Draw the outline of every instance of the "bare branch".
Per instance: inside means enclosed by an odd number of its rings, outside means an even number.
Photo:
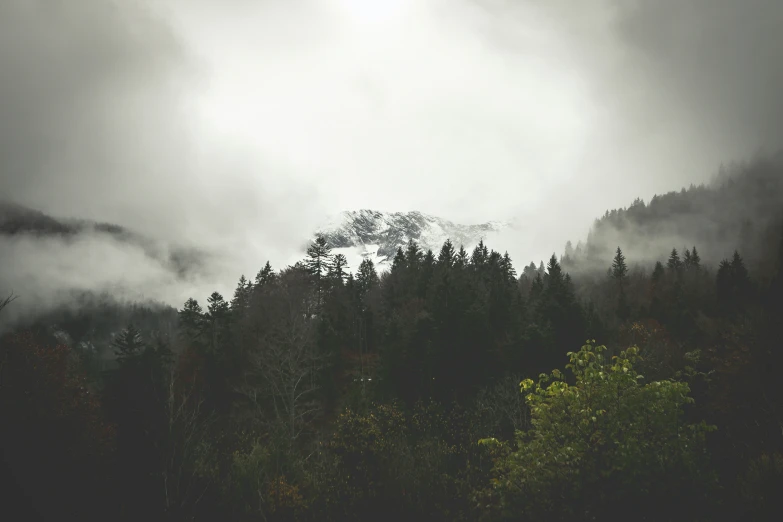
[[[12,302],[16,300],[19,296],[14,294],[12,291],[8,296],[1,300],[0,301],[0,312],[8,305]]]

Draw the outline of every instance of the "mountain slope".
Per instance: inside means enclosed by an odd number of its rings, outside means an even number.
[[[71,242],[90,237],[100,240],[107,240],[139,249],[151,260],[180,277],[185,277],[191,272],[200,268],[205,253],[194,248],[182,247],[155,240],[137,233],[122,226],[109,223],[100,223],[82,219],[56,218],[39,211],[11,202],[0,200],[0,240],[8,240],[25,238],[35,240],[56,239]]]
[[[578,271],[583,269],[605,271],[610,264],[616,248],[620,246],[630,262],[639,262],[648,266],[659,260],[665,260],[674,247],[681,253],[696,245],[703,261],[716,265],[723,258],[730,258],[734,250],[738,250],[749,264],[755,268],[763,259],[769,244],[777,245],[783,216],[783,152],[768,158],[762,157],[749,162],[722,169],[711,183],[654,196],[648,204],[638,198],[630,207],[608,211],[594,223],[586,242],[572,249],[568,244],[563,258],[567,267]]]
[[[350,269],[354,271],[363,258],[370,258],[380,270],[388,267],[397,249],[406,245],[411,239],[424,250],[432,249],[436,253],[448,238],[458,249],[461,244],[466,248],[473,248],[481,239],[488,240],[493,235],[510,227],[509,223],[494,221],[473,225],[463,225],[416,211],[388,213],[365,209],[354,211],[345,211],[332,218],[315,233],[324,237],[335,253],[341,253],[347,257]]]

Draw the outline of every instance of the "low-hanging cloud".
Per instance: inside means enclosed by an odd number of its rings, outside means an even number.
[[[225,291],[240,272],[260,269],[267,257],[282,263],[301,243],[320,211],[317,189],[296,181],[287,166],[264,158],[245,145],[225,142],[201,124],[194,104],[209,78],[209,67],[192,54],[152,2],[87,0],[78,2],[11,0],[0,5],[0,197],[62,217],[77,217],[121,224],[143,235],[182,245],[198,245],[214,254],[215,266],[198,282]],[[127,295],[144,295],[176,303],[185,288],[176,276],[137,248],[92,234],[65,245],[61,240],[27,237],[2,240],[2,284],[22,295],[14,307],[21,308],[23,302],[43,304],[46,294],[54,295],[78,287],[94,290],[111,288]]]
[[[292,261],[321,216],[357,207],[394,211],[419,210],[465,224],[517,217],[519,235],[488,246],[509,251],[520,266],[561,251],[565,240],[584,238],[593,218],[604,210],[707,179],[722,161],[746,158],[762,146],[772,151],[783,145],[783,32],[783,3],[771,0],[587,0],[582,2],[519,0],[299,0],[280,2],[193,0],[83,0],[79,2],[12,0],[0,3],[0,186],[3,197],[61,216],[74,216],[119,223],[148,236],[210,248],[225,259],[205,282],[223,290],[242,272],[250,275],[268,258],[279,266]],[[33,252],[14,245],[16,261]]]

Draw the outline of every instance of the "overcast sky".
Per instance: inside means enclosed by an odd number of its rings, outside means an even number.
[[[775,150],[783,144],[783,1],[770,0],[125,0],[5,0],[0,3],[0,195],[57,215],[71,215],[121,223],[145,233],[235,251],[236,265],[250,274],[268,258],[282,263],[323,216],[346,209],[419,210],[465,224],[518,217],[524,224],[516,246],[501,245],[525,263],[561,251],[566,239],[583,239],[594,218],[609,209],[710,178],[721,161],[746,158],[761,148]]]

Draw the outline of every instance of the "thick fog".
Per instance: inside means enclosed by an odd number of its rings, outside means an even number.
[[[772,0],[549,0],[301,0],[256,2],[248,0],[9,1],[0,3],[0,197],[62,217],[73,216],[121,224],[153,238],[211,250],[213,263],[185,284],[137,248],[93,236],[67,245],[56,239],[3,239],[0,286],[39,301],[62,287],[114,284],[175,303],[185,294],[203,295],[208,287],[228,291],[241,271],[251,276],[268,259],[279,266],[298,258],[302,242],[323,216],[347,209],[419,210],[464,224],[516,218],[519,230],[492,247],[508,251],[519,265],[562,252],[565,241],[584,238],[594,218],[613,208],[708,179],[722,162],[750,157],[760,149],[776,151],[783,143],[783,3]]]

